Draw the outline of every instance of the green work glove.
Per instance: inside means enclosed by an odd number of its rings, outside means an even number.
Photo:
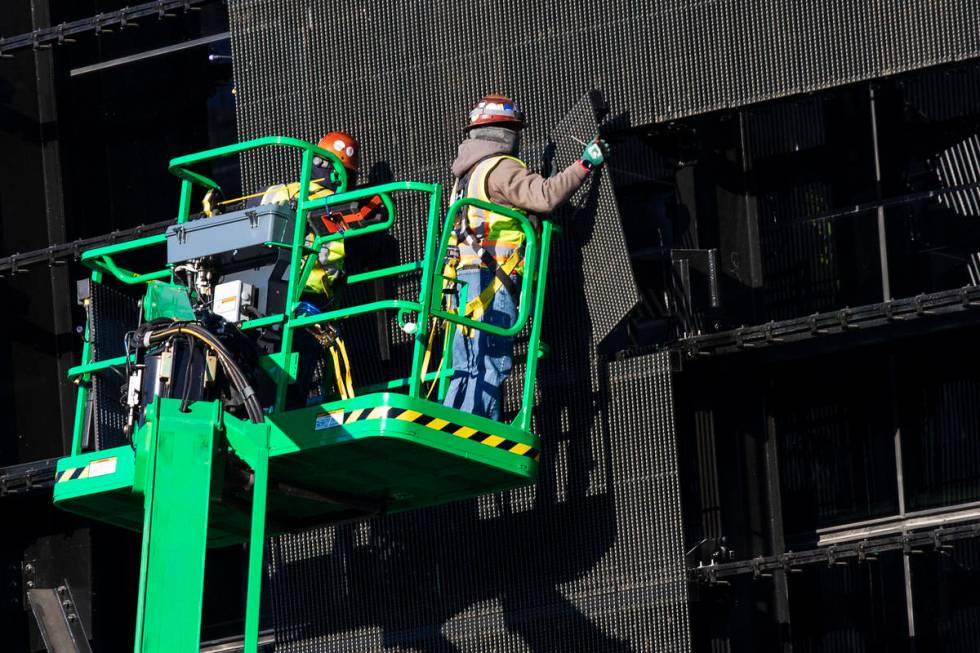
[[[592,169],[603,164],[609,152],[608,146],[601,138],[596,137],[585,147],[581,159],[588,169]]]

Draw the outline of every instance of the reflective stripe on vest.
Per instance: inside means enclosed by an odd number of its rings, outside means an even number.
[[[501,214],[478,207],[469,206],[465,216],[469,230],[482,244],[485,249],[501,267],[514,252],[520,250],[524,244],[524,234],[520,224],[517,220]],[[502,155],[488,158],[478,163],[470,173],[464,196],[491,202],[487,188],[488,177],[498,164],[506,159],[514,160],[526,169],[526,163],[515,157]],[[475,250],[464,242],[459,242],[459,269],[478,268],[483,264]],[[522,258],[513,272],[520,275],[523,271],[524,263]],[[525,213],[525,211],[515,208],[518,212]]]
[[[326,266],[318,259],[314,264],[304,286],[304,292],[320,294],[331,300],[334,295],[333,286],[343,272],[345,253],[345,247],[343,239],[324,244]],[[291,201],[299,194],[300,182],[293,182],[289,184],[276,184],[266,189],[260,200],[261,205],[284,203]],[[309,187],[310,192],[309,199],[313,200],[322,198],[333,194],[334,190],[320,184],[315,181],[311,181]],[[307,246],[312,245],[314,238],[313,233],[308,233],[305,240]],[[303,258],[304,265],[309,255]]]
[[[298,196],[299,192],[299,182],[292,182],[288,184],[276,184],[267,188],[261,197],[260,201],[260,205],[276,204],[289,202]],[[333,194],[333,190],[315,181],[311,181],[309,185],[310,194],[309,200],[318,199]]]

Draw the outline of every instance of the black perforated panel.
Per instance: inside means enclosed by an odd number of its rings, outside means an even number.
[[[604,365],[595,358],[595,342],[629,311],[636,297],[605,171],[564,210],[546,301],[544,338],[553,353],[541,366],[535,429],[545,441],[541,482],[533,488],[362,524],[281,537],[271,545],[270,572],[278,651],[685,651],[689,645],[668,362],[662,355]],[[610,128],[624,129],[979,55],[980,33],[974,0],[757,0],[703,0],[474,2],[261,0],[229,0],[240,139],[279,134],[313,140],[329,129],[348,129],[363,141],[363,178],[450,182],[449,169],[468,107],[485,92],[509,92],[530,112],[522,156],[538,171],[556,170],[576,156],[594,129],[594,108],[581,97],[602,88],[610,106],[603,119]],[[423,240],[422,207],[403,199],[398,208],[410,216],[393,231],[396,243],[383,262],[418,258]],[[245,162],[245,186],[251,190],[295,174],[296,162],[280,154],[254,156]],[[393,329],[391,359],[404,362],[408,338]],[[401,297],[415,293],[408,278],[394,289]],[[616,174],[629,174],[629,156],[623,156]]]
[[[311,138],[330,128],[352,129],[364,140],[368,163],[387,161],[399,176],[444,176],[468,105],[492,89],[512,93],[530,110],[529,144],[541,146],[548,131],[578,98],[595,87],[607,91],[614,113],[626,124],[640,125],[980,55],[980,21],[973,0],[847,0],[843,1],[725,0],[664,0],[554,3],[534,0],[519,3],[391,1],[382,5],[364,0],[336,4],[304,0],[231,0],[229,4],[234,51],[240,136],[248,138],[273,133]],[[285,168],[274,167],[251,173],[253,183]]]
[[[296,653],[411,651],[523,652],[684,651],[690,650],[669,359],[665,353],[604,365],[597,375],[608,380],[591,393],[585,365],[560,374],[560,361],[549,361],[547,378],[542,382],[543,406],[538,424],[545,434],[541,479],[536,486],[437,508],[275,538],[269,547],[272,608],[279,652]]]
[[[128,295],[106,284],[91,283],[91,301],[87,306],[93,357],[96,361],[125,355],[124,337],[127,332],[136,328],[139,317],[137,301]],[[123,429],[126,419],[126,409],[123,403],[123,388],[127,382],[126,376],[116,369],[111,368],[92,374],[91,396],[93,404],[95,443],[97,450],[119,446],[127,442]]]

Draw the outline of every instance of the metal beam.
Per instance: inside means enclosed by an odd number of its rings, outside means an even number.
[[[818,530],[818,546],[826,546],[852,542],[919,529],[945,526],[966,521],[980,520],[980,501],[932,510],[914,512]]]
[[[876,196],[879,203],[876,209],[878,239],[879,243],[879,256],[883,301],[891,300],[890,277],[887,246],[887,237],[884,205],[880,203],[882,199],[882,178],[877,113],[877,106],[875,92],[875,86],[872,82],[869,86],[869,107],[870,111]]]
[[[820,564],[831,566],[853,562],[872,562],[878,554],[891,551],[901,551],[907,555],[926,553],[932,551],[939,552],[951,548],[952,542],[980,537],[980,521],[968,524],[950,527],[941,526],[926,531],[911,533],[899,533],[863,539],[859,541],[799,551],[791,551],[780,555],[762,556],[749,560],[703,565],[688,569],[688,580],[712,584],[725,583],[724,578],[742,575],[751,574],[756,578],[770,578],[777,569],[792,573],[800,572],[804,566]]]
[[[24,494],[39,491],[48,492],[54,484],[56,471],[57,458],[43,460],[0,468],[0,498],[7,495]]]
[[[69,74],[73,77],[108,69],[173,53],[205,45],[230,39],[230,32],[224,32],[199,38],[122,57],[72,69]]]
[[[918,319],[931,318],[980,308],[980,286],[970,286],[852,308],[847,308],[786,320],[682,339],[670,346],[691,359],[715,355],[749,351],[837,334],[863,332],[873,327],[904,324]],[[932,329],[938,325],[934,319],[929,325]],[[626,354],[644,353],[631,351]]]
[[[201,6],[216,0],[156,0],[118,10],[101,13],[88,18],[63,23],[50,27],[39,28],[25,34],[4,38],[0,36],[0,57],[8,57],[12,51],[30,48],[41,49],[57,45],[74,42],[73,36],[90,32],[98,35],[111,32],[115,29],[124,29],[135,25],[139,19],[150,17],[160,19],[175,17],[174,10],[182,10],[186,13],[199,10]]]
[[[175,223],[175,218],[146,225],[141,225],[127,229],[119,230],[98,236],[78,240],[24,253],[16,253],[0,259],[0,277],[5,273],[12,275],[21,272],[30,267],[43,264],[51,266],[69,261],[78,261],[82,253],[89,249],[127,241],[164,232],[167,226]]]
[[[67,236],[61,164],[59,129],[55,90],[53,54],[50,50],[36,49],[34,53],[37,103],[46,232],[46,241],[50,245],[64,241]],[[61,419],[62,450],[65,454],[69,451],[73,417],[74,388],[66,374],[72,363],[72,348],[62,343],[71,342],[72,324],[72,285],[65,267],[51,266],[49,270],[52,318],[51,325],[56,348],[55,357],[58,375],[59,410]],[[31,0],[31,17],[34,28],[50,23],[50,0]]]
[[[27,596],[45,647],[50,653],[91,653],[91,647],[67,580],[57,588],[33,588],[28,590]]]
[[[771,405],[767,405],[765,418],[766,432],[764,465],[766,477],[766,488],[769,523],[768,528],[771,551],[774,555],[785,554],[785,537],[783,515],[776,422]],[[787,653],[791,653],[793,649],[791,626],[789,587],[786,569],[773,570],[773,598],[775,606],[775,618],[778,630],[778,650]],[[767,395],[771,398],[774,393],[770,391]]]

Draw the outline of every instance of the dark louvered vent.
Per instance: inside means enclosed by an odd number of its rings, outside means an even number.
[[[980,216],[980,136],[974,135],[943,151],[937,158],[937,173],[942,184],[948,188],[974,185],[978,186],[942,195],[938,198],[940,202],[960,215],[973,217]]]

